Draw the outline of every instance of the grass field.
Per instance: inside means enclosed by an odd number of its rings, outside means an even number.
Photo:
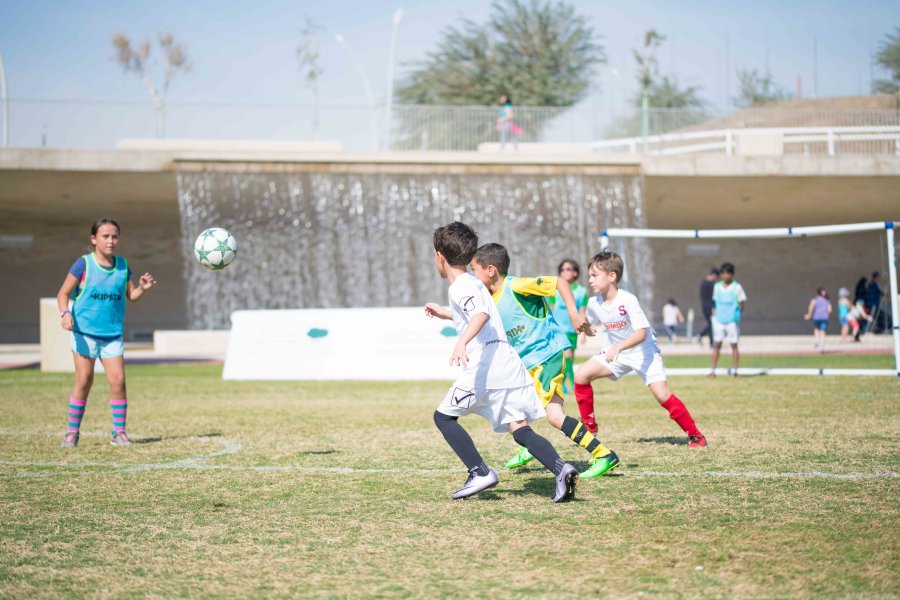
[[[128,369],[130,434],[139,442],[130,448],[111,448],[106,384],[99,375],[86,415],[80,447],[71,452],[60,448],[71,377],[30,371],[0,372],[0,597],[118,596],[467,597],[893,597],[900,595],[900,382],[892,378],[676,378],[671,383],[712,443],[708,450],[688,450],[678,430],[635,378],[597,385],[602,438],[623,458],[617,475],[579,483],[576,503],[553,505],[550,476],[537,465],[516,473],[499,469],[502,483],[493,491],[465,501],[451,501],[447,495],[464,481],[465,472],[432,424],[431,416],[447,383],[223,383],[218,366],[135,366]],[[479,417],[463,419],[490,464],[500,466],[517,448],[508,435],[495,435]],[[585,467],[587,455],[541,421],[536,425],[576,467]]]

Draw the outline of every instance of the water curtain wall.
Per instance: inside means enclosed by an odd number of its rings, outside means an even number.
[[[582,264],[581,283],[587,285],[587,260],[599,250],[598,238],[603,227],[646,227],[640,175],[578,175],[433,174],[221,171],[180,169],[177,175],[189,322],[191,329],[228,329],[232,310],[247,309],[417,306],[429,301],[446,302],[446,284],[440,281],[433,264],[432,232],[436,227],[458,219],[471,225],[479,235],[480,243],[500,242],[510,250],[512,275],[556,274],[557,263],[564,257],[574,257]],[[207,271],[193,257],[193,241],[202,230],[215,226],[227,228],[236,236],[240,248],[236,262],[223,271]],[[650,251],[645,240],[617,240],[615,249],[626,256],[625,284],[636,292],[645,306],[652,306],[652,275]]]

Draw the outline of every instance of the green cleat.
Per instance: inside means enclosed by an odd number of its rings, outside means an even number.
[[[594,458],[591,466],[587,470],[580,474],[580,477],[586,479],[596,478],[614,469],[620,465],[620,461],[615,452],[610,451],[610,454],[600,457]]]
[[[524,446],[520,451],[505,464],[505,468],[517,468],[523,466],[535,458],[531,454]]]

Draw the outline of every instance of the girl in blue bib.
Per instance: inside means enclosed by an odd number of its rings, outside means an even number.
[[[73,448],[78,444],[80,428],[89,392],[93,381],[95,361],[99,358],[103,364],[109,384],[113,425],[111,445],[124,446],[131,444],[126,432],[127,398],[125,385],[123,331],[126,299],[136,303],[157,281],[148,273],[142,274],[137,285],[132,282],[127,260],[114,254],[119,241],[120,227],[113,219],[103,218],[92,224],[90,239],[94,251],[76,259],[57,295],[62,327],[71,332],[71,341],[75,367],[75,381],[73,391],[69,399],[69,416],[67,432],[62,443],[62,447]]]

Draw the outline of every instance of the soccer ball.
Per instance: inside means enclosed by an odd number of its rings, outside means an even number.
[[[222,270],[234,261],[237,251],[237,244],[235,239],[229,231],[221,228],[209,228],[201,233],[195,241],[194,250],[195,256],[202,266],[212,270]]]

